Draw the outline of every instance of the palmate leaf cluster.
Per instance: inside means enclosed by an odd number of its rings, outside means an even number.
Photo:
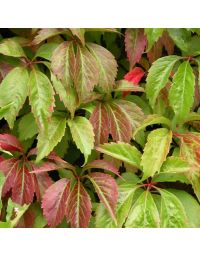
[[[200,227],[200,67],[200,30],[194,28],[186,29],[148,28],[142,29],[130,28],[126,29],[90,28],[56,29],[8,29],[0,30],[0,195],[0,227],[82,227],[113,228],[118,227],[133,228],[171,228]]]

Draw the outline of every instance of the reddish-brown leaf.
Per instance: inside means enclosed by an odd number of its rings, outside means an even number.
[[[91,215],[91,210],[92,206],[89,195],[79,180],[78,181],[77,183],[74,187],[72,191],[71,191],[66,203],[66,216],[67,220],[71,225],[71,227],[78,228],[84,228],[88,227],[89,222]]]
[[[59,224],[62,220],[65,214],[65,208],[66,208],[65,204],[70,192],[70,182],[66,179],[61,179],[55,183],[48,188],[45,193],[43,197],[42,202],[43,213],[45,217],[47,220],[49,226],[54,227]]]
[[[45,40],[49,38],[60,34],[68,32],[66,30],[66,29],[49,28],[44,28],[39,30],[37,35],[34,39],[32,43],[34,45],[38,44]]]
[[[109,124],[108,126],[109,120],[109,116],[107,111],[106,108],[103,103],[98,103],[96,107],[90,117],[90,119],[89,119],[93,127],[95,135],[95,145],[101,144],[106,143],[109,135]]]
[[[129,61],[130,61],[130,68],[132,69],[135,64],[139,62],[143,53],[147,42],[145,34],[143,29],[134,28],[130,28],[126,30],[125,35],[125,47]]]
[[[40,200],[45,192],[53,183],[52,179],[49,177],[48,173],[44,172],[43,173],[35,174],[33,174],[35,189],[36,194],[38,202]]]
[[[20,204],[20,205],[27,204],[31,203],[33,201],[34,191],[35,193],[34,181],[33,177],[30,173],[26,165],[23,162],[20,166],[20,162],[19,164],[19,168],[16,175],[16,178],[15,178],[12,190],[12,198],[13,202]]]
[[[10,158],[12,159],[3,160],[5,161],[0,162],[0,171],[2,171],[6,177],[3,188],[2,193],[3,196],[5,196],[8,191],[12,188],[13,188],[14,183],[17,173],[18,166],[19,162],[20,161],[14,158]]]
[[[95,160],[87,164],[84,168],[84,170],[93,168],[97,168],[112,172],[113,173],[119,176],[119,172],[118,168],[117,168],[111,163],[105,160]]]
[[[89,178],[93,185],[97,193],[100,200],[104,205],[107,209],[113,219],[115,220],[115,210],[117,202],[118,196],[118,187],[116,182],[114,178],[107,174],[97,172],[89,174],[85,177]]]
[[[4,150],[11,151],[16,151],[23,152],[23,148],[21,144],[18,139],[14,136],[9,134],[0,134],[0,148]]]

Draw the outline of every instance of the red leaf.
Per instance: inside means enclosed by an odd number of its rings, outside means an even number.
[[[14,136],[9,134],[0,134],[0,148],[4,149],[2,150],[11,151],[16,151],[23,152],[23,148],[21,144],[18,139]]]
[[[33,178],[28,169],[26,165],[23,163],[17,172],[16,178],[15,178],[12,190],[12,198],[13,202],[20,204],[20,205],[32,203],[34,194],[35,191],[34,182]]]
[[[105,160],[95,160],[87,164],[84,168],[84,170],[92,168],[96,168],[103,169],[107,171],[109,171],[119,176],[119,172],[117,168],[111,163]]]
[[[35,186],[35,190],[37,198],[38,202],[39,201],[41,197],[42,197],[45,192],[53,183],[52,179],[49,177],[48,173],[44,172],[43,173],[35,174],[33,175]]]
[[[124,76],[124,79],[128,81],[133,83],[133,85],[137,86],[139,82],[140,82],[142,78],[145,74],[145,73],[142,68],[138,67],[136,67],[134,68]],[[123,96],[127,96],[129,93],[130,92],[125,92],[124,91]]]
[[[118,187],[116,182],[114,178],[107,174],[96,172],[88,175],[85,177],[88,177],[92,183],[98,195],[100,200],[104,205],[107,209],[113,219],[115,220],[115,210],[117,202],[118,196]]]
[[[91,204],[90,197],[85,189],[79,180],[76,185],[74,187],[72,191],[71,191],[66,203],[66,216],[67,220],[71,225],[71,227],[73,227],[80,228],[78,227],[84,228],[88,227],[89,222],[91,215],[91,210],[92,206]]]
[[[5,196],[8,191],[13,187],[14,183],[17,173],[18,166],[19,162],[17,159],[13,158],[12,159],[8,159],[1,162],[0,163],[0,169],[4,174],[6,177],[3,188],[2,193],[3,196]]]
[[[1,155],[0,158],[0,162],[4,161],[5,160]]]
[[[91,115],[90,119],[89,119],[94,129],[95,137],[95,144],[97,145],[105,143],[107,141],[109,134],[109,127],[108,122],[109,124],[109,118],[108,113],[106,108],[103,103],[98,103],[96,107]]]
[[[55,183],[47,189],[43,197],[42,202],[43,213],[45,217],[47,220],[49,226],[54,227],[59,224],[62,220],[65,214],[65,208],[66,208],[65,204],[67,199],[69,195],[70,187],[70,182],[66,179],[61,179]]]
[[[136,29],[130,28],[126,30],[125,35],[125,47],[129,61],[130,61],[130,67],[132,68],[135,64],[139,62],[143,53],[147,42],[145,34],[143,29]]]

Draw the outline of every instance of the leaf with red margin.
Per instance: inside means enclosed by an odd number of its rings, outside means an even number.
[[[118,196],[118,187],[116,182],[114,178],[107,174],[102,173],[98,172],[94,172],[96,173],[92,173],[85,176],[86,177],[90,180],[94,187],[97,193],[100,200],[104,205],[107,209],[111,216],[114,221],[116,221],[115,214],[115,210],[117,202]]]
[[[93,127],[95,135],[95,145],[101,144],[106,143],[109,135],[109,124],[108,126],[109,120],[109,116],[106,108],[104,104],[102,103],[98,103],[96,106],[89,119]]]
[[[16,151],[23,152],[23,148],[21,144],[18,139],[14,136],[9,134],[0,134],[0,148],[4,149],[2,150],[11,151]]]
[[[147,42],[147,40],[143,29],[137,28],[128,28],[130,29],[126,29],[125,36],[125,47],[129,61],[130,61],[130,68],[132,69],[133,66],[140,61],[142,55],[146,46]]]
[[[34,185],[34,181],[33,177],[30,173],[25,163],[22,163],[21,167],[19,162],[19,168],[17,172],[16,178],[15,178],[12,190],[12,198],[13,202],[20,204],[20,205],[27,204],[31,203],[33,200],[35,189]]]
[[[49,28],[42,28],[44,29],[40,29],[37,34],[32,43],[34,45],[38,44],[45,40],[49,38],[63,33],[67,33],[67,30],[65,29]]]
[[[59,224],[62,220],[64,218],[66,205],[65,204],[70,192],[70,182],[66,179],[60,179],[60,180],[56,182],[51,186],[47,189],[43,197],[42,202],[43,213],[45,217],[47,220],[49,226],[54,227]]]
[[[119,174],[119,170],[111,163],[105,160],[104,160],[98,159],[100,160],[95,160],[89,163],[85,166],[84,166],[83,170],[85,170],[93,168],[97,168],[112,172],[113,173],[119,176],[120,176]]]
[[[174,136],[180,138],[181,140],[180,153],[183,158],[185,158],[188,162],[189,163],[195,167],[200,167],[200,134],[196,132],[188,132],[184,133],[174,133]]]
[[[98,84],[99,76],[99,71],[98,66],[96,60],[92,54],[87,48],[78,46],[77,48],[76,59],[76,64],[74,78],[74,84],[77,92],[79,96],[79,101],[84,100],[84,99],[88,92],[90,92],[93,90],[94,86]]]
[[[113,135],[112,136],[113,140],[118,141],[129,142],[132,136],[132,132],[139,126],[144,119],[144,115],[142,111],[138,106],[133,103],[129,101],[121,100],[117,99],[107,103],[98,103],[90,117],[90,122],[92,123],[95,135],[95,145],[103,144],[103,143],[107,142],[109,134]]]
[[[73,227],[80,228],[84,228],[88,227],[89,222],[91,215],[92,206],[89,195],[81,183],[79,179],[76,185],[75,185],[68,198],[66,202],[66,216],[67,220],[71,225],[72,229]]]

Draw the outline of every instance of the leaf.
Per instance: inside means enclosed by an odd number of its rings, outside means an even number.
[[[182,122],[187,114],[189,113],[194,101],[193,97],[194,95],[195,82],[195,78],[191,67],[189,61],[186,61],[181,64],[180,65],[178,69],[173,78],[172,86],[169,93],[169,102],[175,113],[175,117],[177,122]]]
[[[97,169],[95,168],[100,169],[101,169],[112,172],[113,173],[119,176],[119,172],[118,168],[115,167],[112,163],[105,160],[95,160],[91,162],[90,161],[87,165],[86,164],[83,168],[84,171],[92,168]]]
[[[162,124],[170,128],[171,127],[171,123],[169,119],[163,116],[156,114],[152,114],[154,115],[148,115],[141,124],[138,128],[137,127],[133,134],[133,137],[141,130],[145,129],[147,126],[157,124]]]
[[[183,173],[176,173],[164,172],[160,172],[160,173],[154,176],[152,180],[154,182],[180,182],[186,184],[190,184],[190,182],[187,178]]]
[[[28,94],[28,84],[29,76],[28,71],[24,68],[20,67],[16,67],[16,68],[9,72],[3,80],[0,87],[0,107],[3,107],[8,106],[7,110],[5,112],[1,113],[1,118],[3,117],[7,120],[9,125],[11,129],[13,128],[15,119],[23,105],[24,105],[26,98]]]
[[[154,108],[156,100],[161,89],[163,89],[167,83],[171,72],[174,65],[181,57],[174,55],[169,55],[171,56],[162,57],[155,61],[149,70],[148,77],[147,75],[146,93],[148,100],[149,98],[150,104],[153,108]]]
[[[102,88],[105,92],[110,92],[110,90],[112,90],[117,73],[117,63],[114,56],[112,55],[110,51],[99,45],[92,43],[87,43],[87,46],[95,58],[98,65],[99,73],[99,77],[98,86]]]
[[[103,103],[99,102],[96,106],[91,115],[89,120],[91,123],[92,124],[95,135],[95,145],[101,144],[106,143],[109,135],[109,124],[108,126],[109,120],[109,116],[106,107]]]
[[[94,187],[97,193],[100,200],[104,205],[107,209],[110,215],[114,221],[116,221],[115,214],[115,210],[117,202],[118,196],[118,188],[114,178],[107,174],[97,172],[94,172],[85,176],[90,180]]]
[[[48,137],[44,136],[41,134],[38,135],[38,145],[37,143],[38,152],[36,161],[38,161],[38,162],[43,158],[48,155],[61,140],[65,133],[66,123],[66,119],[65,117],[57,116],[53,116],[48,126]]]
[[[43,133],[44,130],[48,130],[48,123],[51,117],[54,105],[54,94],[52,86],[47,76],[43,73],[37,70],[33,69],[30,74],[29,87],[29,98],[31,106],[32,112],[35,118],[38,125],[39,130]]]
[[[167,30],[169,34],[169,35],[172,39],[178,48],[179,48],[183,51],[187,51],[188,49],[188,44],[191,38],[191,32],[184,28],[168,28]]]
[[[134,204],[129,213],[127,220],[125,224],[125,227],[130,228],[130,227],[135,228],[142,228],[140,227],[147,228],[152,228],[159,227],[160,225],[160,220],[158,210],[151,194],[149,191],[144,191],[139,197],[135,203]]]
[[[66,205],[65,204],[70,192],[70,182],[66,179],[61,179],[55,183],[47,189],[43,197],[42,202],[43,213],[50,227],[54,227],[59,224],[62,220],[64,218]]]
[[[145,28],[145,33],[147,36],[148,46],[147,51],[149,51],[152,47],[155,42],[157,42],[160,37],[161,37],[164,30],[163,28]]]
[[[49,28],[48,28],[44,28],[39,30],[37,35],[34,39],[32,43],[34,45],[36,45],[49,38],[57,35],[62,34],[67,32],[66,29]]]
[[[38,132],[38,128],[35,121],[33,114],[30,112],[22,117],[19,122],[18,127],[19,138],[21,141],[26,140],[35,136]]]
[[[73,47],[73,45],[70,41],[68,42],[64,42],[59,45],[54,51],[52,55],[51,62],[51,70],[53,71],[54,75],[56,75],[58,79],[62,80],[64,82],[64,86],[67,88],[71,86],[72,86],[73,69],[75,64],[75,59]]]
[[[85,37],[84,39],[85,29],[83,28],[70,28],[71,33],[72,31],[73,36],[77,37],[79,39],[83,46],[85,45]]]
[[[188,220],[188,227],[193,228],[199,228],[200,226],[200,206],[196,199],[185,191],[181,190],[171,189],[168,190],[175,195],[181,202],[184,207]]]
[[[144,180],[151,176],[152,177],[156,172],[159,173],[162,165],[165,160],[170,148],[170,146],[172,139],[172,132],[168,130],[165,128],[162,128],[154,130],[148,135],[146,146],[145,144],[144,152],[141,159],[141,165],[143,169],[143,176],[142,180]]]
[[[84,228],[88,227],[89,222],[91,215],[92,209],[92,205],[90,199],[90,197],[80,181],[78,181],[71,192],[66,202],[66,216],[67,220],[71,225],[72,228],[76,227],[77,228]]]
[[[26,57],[24,52],[22,48],[19,43],[18,43],[14,40],[10,38],[8,39],[4,39],[0,44],[0,54],[7,55],[5,56],[18,57]]]
[[[131,144],[120,142],[116,143],[108,143],[101,145],[100,144],[97,148],[96,146],[96,150],[102,153],[109,155],[113,157],[129,164],[135,167],[139,168],[140,166],[141,157],[141,153],[138,151],[136,147],[129,145]]]
[[[130,29],[126,29],[125,36],[125,47],[129,61],[130,61],[130,68],[132,69],[133,66],[140,61],[142,55],[144,51],[146,44],[146,37],[145,37],[143,29],[138,29],[128,28]]]
[[[5,177],[3,173],[0,172],[0,212],[2,208],[2,203],[1,199],[3,186],[5,181]]]
[[[68,86],[70,87],[65,86],[64,83],[57,79],[56,76],[51,73],[51,80],[54,88],[56,92],[59,96],[61,101],[63,102],[65,106],[70,112],[72,117],[74,117],[74,115],[75,111],[78,106],[78,99],[77,94],[74,87]]]
[[[35,191],[34,182],[32,176],[29,171],[27,167],[24,163],[22,163],[21,167],[19,162],[19,167],[17,171],[16,177],[14,180],[13,186],[12,189],[12,201],[21,205],[26,204],[30,204],[33,200],[34,193]]]
[[[42,45],[38,48],[38,49],[36,53],[34,58],[37,58],[38,57],[46,59],[50,61],[54,50],[58,47],[58,43],[46,43]]]
[[[161,227],[164,228],[182,228],[187,226],[188,220],[186,215],[185,210],[179,199],[174,195],[172,193],[162,189],[163,190],[159,189],[159,191],[161,195],[161,213],[160,211]]]
[[[9,134],[0,134],[0,148],[7,151],[16,151],[23,152],[23,148],[21,144],[18,139],[14,136]]]
[[[133,83],[126,80],[121,80],[117,82],[116,81],[117,87],[112,91],[118,92],[116,91],[131,92],[144,92],[144,89],[143,88],[138,86],[134,86]],[[125,96],[126,96],[126,93],[122,94]]]
[[[85,162],[87,162],[88,157],[91,153],[92,148],[93,150],[94,144],[94,134],[92,126],[90,122],[85,117],[77,116],[72,120],[68,120],[68,125],[69,125],[72,136],[73,139],[76,145],[84,155],[85,157]]]
[[[98,84],[99,76],[99,68],[96,61],[95,57],[90,52],[87,48],[78,46],[77,49],[76,58],[76,62],[74,78],[74,84],[76,88],[76,90],[79,96],[80,101],[84,99],[88,92],[90,92],[93,90],[94,86]]]
[[[161,171],[167,173],[182,173],[186,172],[190,170],[190,167],[188,163],[182,159],[178,157],[170,156],[172,157],[168,157],[165,162],[164,162],[162,166]]]
[[[132,186],[134,185],[129,183],[126,183],[119,185],[119,197],[116,211],[117,219],[117,225],[118,227],[122,227],[126,220],[128,216],[133,203],[133,198],[137,189],[138,189],[138,186]]]
[[[117,226],[116,224],[110,216],[110,215],[105,207],[102,203],[98,203],[100,204],[98,205],[96,210],[95,211],[95,228],[116,228]]]

